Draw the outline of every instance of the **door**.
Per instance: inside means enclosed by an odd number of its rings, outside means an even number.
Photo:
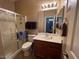
[[[52,33],[54,28],[54,17],[47,17],[46,20],[46,32],[48,33]]]

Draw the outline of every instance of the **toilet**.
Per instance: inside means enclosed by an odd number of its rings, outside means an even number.
[[[32,42],[27,42],[22,45],[22,49],[24,52],[24,56],[29,56],[30,55]]]
[[[22,45],[22,49],[24,52],[24,56],[29,56],[31,53],[31,46],[33,41],[33,37],[37,36],[35,35],[29,35],[28,38],[28,42],[27,42]]]

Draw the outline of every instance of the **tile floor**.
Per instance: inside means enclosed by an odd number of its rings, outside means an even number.
[[[22,50],[18,55],[13,58],[16,59],[41,59],[33,55],[28,56],[24,56],[24,54]]]
[[[44,59],[42,58],[37,57],[32,54],[29,56],[24,56],[24,52],[22,50],[17,56],[16,55],[14,59]],[[63,56],[62,59],[64,59]]]

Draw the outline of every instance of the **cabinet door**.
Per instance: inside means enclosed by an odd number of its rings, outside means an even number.
[[[35,55],[46,59],[61,59],[62,46],[61,44],[54,43],[42,41],[36,41],[35,39],[34,44],[34,51]]]

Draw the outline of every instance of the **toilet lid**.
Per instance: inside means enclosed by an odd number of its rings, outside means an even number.
[[[22,48],[27,48],[31,46],[32,44],[32,42],[27,42],[23,44]]]

